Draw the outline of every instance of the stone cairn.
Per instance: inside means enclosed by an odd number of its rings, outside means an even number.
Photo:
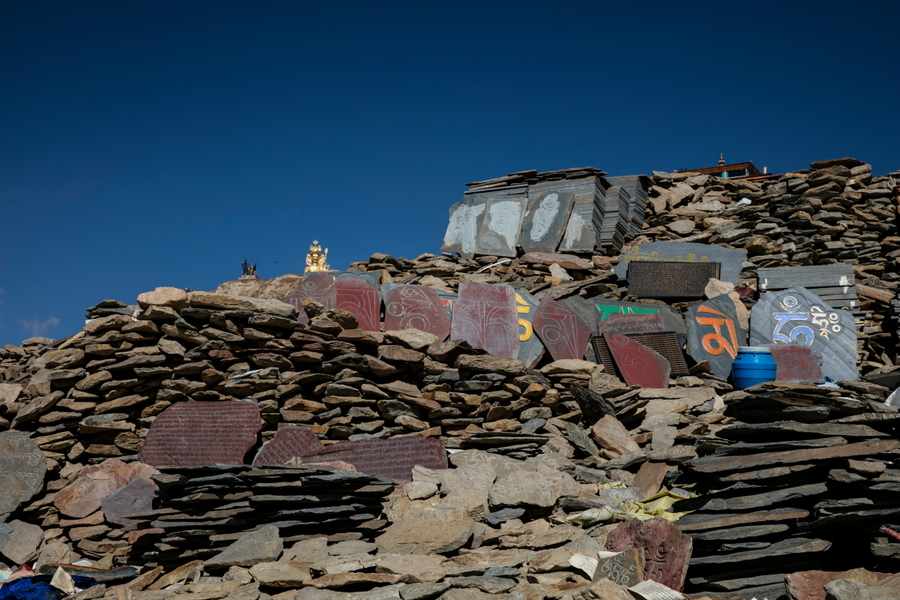
[[[594,219],[597,235],[615,242],[594,253],[519,252],[516,256],[426,254],[411,260],[380,254],[352,265],[347,279],[375,280],[381,287],[417,285],[450,299],[466,283],[501,284],[540,300],[638,301],[613,269],[634,246],[668,240],[744,250],[736,297],[745,310],[756,304],[759,268],[843,265],[853,270],[847,307],[856,319],[858,381],[839,381],[836,388],[776,381],[737,391],[702,360],[663,389],[629,384],[594,361],[553,357],[548,349],[505,359],[451,336],[449,341],[416,328],[386,329],[388,315],[349,311],[298,290],[314,274],[235,280],[210,293],[163,288],[141,295],[136,306],[108,299],[89,309],[85,331],[64,341],[35,338],[0,351],[0,561],[12,569],[26,563],[52,575],[58,565],[87,560],[100,584],[77,593],[78,599],[231,598],[245,600],[337,598],[626,598],[644,576],[697,597],[837,598],[891,596],[900,552],[893,536],[877,530],[897,519],[897,409],[885,401],[898,384],[896,288],[900,285],[897,173],[873,178],[869,165],[853,159],[814,162],[809,169],[761,181],[728,180],[687,173],[653,173],[652,177],[613,180],[621,226]],[[698,302],[672,302],[676,314],[684,313]],[[451,451],[437,460],[428,439]],[[483,193],[498,181],[472,185]]]

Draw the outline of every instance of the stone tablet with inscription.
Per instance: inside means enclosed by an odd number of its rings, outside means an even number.
[[[664,261],[638,261],[629,266],[628,279],[629,283],[628,294],[642,298],[666,299],[673,298],[685,299],[702,298],[710,280],[719,280],[720,264],[716,262],[701,262],[695,263]]]
[[[821,366],[822,358],[814,353],[810,348],[797,344],[779,344],[770,346],[772,356],[776,363],[776,381],[785,381],[799,383],[821,383],[823,379]]]
[[[516,309],[515,291],[509,285],[469,282],[461,282],[459,286],[459,299],[454,303],[451,327],[451,339],[464,340],[473,346],[479,346],[494,356],[502,358],[518,358],[519,351],[518,328],[518,319]]]
[[[738,347],[746,345],[746,334],[740,325],[734,302],[726,295],[721,295],[689,308],[687,317],[688,331],[687,353],[698,362],[709,359],[712,374],[725,379],[730,375],[732,363],[736,357]]]
[[[548,298],[542,298],[535,319],[535,330],[550,352],[554,360],[573,359],[583,360],[585,347],[590,339],[592,330],[571,307],[561,302]]]
[[[345,271],[335,274],[335,280],[339,281],[342,279],[361,279],[369,283],[374,289],[379,289],[381,278],[381,273],[376,271],[377,272],[357,271],[351,270],[349,271]]]
[[[138,477],[110,494],[101,501],[101,508],[107,521],[124,526],[136,525],[137,521],[127,518],[132,515],[151,510],[153,501],[157,494],[157,485],[151,481],[142,477]]]
[[[682,344],[686,342],[687,336],[687,327],[684,320],[677,311],[664,304],[634,303],[609,300],[602,298],[593,298],[593,304],[599,315],[597,319],[598,324],[617,314],[629,315],[658,314],[662,315],[666,325],[666,330],[675,332]]]
[[[385,316],[384,325],[385,331],[398,331],[408,329],[416,329],[430,333],[438,337],[438,342],[446,339],[450,332],[450,317],[437,292],[429,287],[414,285],[385,284],[382,289],[385,306]]]
[[[549,191],[530,198],[525,219],[522,228],[521,245],[524,252],[554,252],[558,246],[573,204],[575,195],[570,192]]]
[[[802,287],[795,287],[787,290],[765,293],[751,310],[751,323],[750,346],[798,343],[808,348],[816,355],[822,357],[822,375],[837,381],[854,381],[858,379],[857,358],[857,337],[854,319],[849,311],[832,309],[815,294]]]
[[[607,536],[606,549],[618,553],[635,547],[643,550],[645,562],[644,579],[656,581],[677,591],[682,591],[692,551],[692,538],[680,530],[677,526],[662,519],[656,518],[644,522],[637,519],[626,520],[614,528]]]
[[[463,200],[452,206],[449,210],[449,222],[440,251],[458,253],[465,258],[472,258],[474,255],[478,236],[485,218],[487,198],[484,194],[474,194],[465,196]]]
[[[310,428],[301,426],[288,426],[278,430],[272,440],[262,446],[252,463],[254,467],[287,465],[294,457],[305,457],[323,452],[326,448],[319,440]]]
[[[327,272],[313,272],[305,274],[300,284],[283,299],[284,302],[291,304],[297,308],[299,312],[298,321],[308,324],[309,320],[303,308],[303,301],[308,298],[320,303],[326,309],[336,308],[337,298],[334,274]]]
[[[476,244],[476,253],[484,255],[491,255],[509,257],[516,257],[523,218],[527,201],[525,197],[518,198],[508,197],[500,197],[487,200],[485,217]]]
[[[656,351],[635,341],[616,331],[610,329],[604,336],[617,368],[628,385],[638,385],[648,388],[667,388],[669,383],[671,368],[669,361]]]
[[[336,295],[336,307],[349,312],[357,318],[360,330],[380,332],[381,322],[381,293],[365,279],[349,277],[338,279],[333,283]]]
[[[528,367],[533,367],[541,358],[544,354],[545,348],[535,331],[534,322],[540,301],[534,296],[523,290],[516,290],[515,295],[519,329],[519,358]]]
[[[604,552],[599,553],[597,568],[594,573],[593,581],[599,581],[603,579],[607,579],[620,586],[630,587],[644,581],[645,561],[642,548],[632,548],[618,553]]]
[[[636,314],[610,314],[608,318],[598,323],[597,330],[599,334],[603,334],[608,330],[614,330],[626,335],[659,332],[667,331],[665,320],[660,313],[640,313]]]
[[[0,434],[0,523],[3,523],[6,519],[19,505],[33,497],[43,486],[46,469],[46,460],[42,452],[26,433],[14,431],[5,431]]]
[[[721,263],[720,280],[739,284],[742,263],[748,259],[745,251],[730,249],[715,245],[680,242],[649,242],[636,245],[622,255],[615,269],[617,276],[621,279],[628,279],[628,265],[633,261],[673,261],[693,263],[698,262],[716,262]]]
[[[140,460],[155,467],[173,466],[245,465],[245,455],[256,443],[262,423],[258,406],[252,402],[242,401],[214,401],[210,402],[183,402],[172,405],[159,414],[151,425],[139,454]]]
[[[441,441],[436,438],[407,437],[382,440],[368,440],[342,441],[330,445],[321,453],[304,457],[302,462],[309,464],[337,461],[343,461],[355,466],[358,471],[366,474],[387,477],[395,480],[408,481],[412,480],[412,470],[417,464],[430,469],[442,470],[447,468],[447,454]]]

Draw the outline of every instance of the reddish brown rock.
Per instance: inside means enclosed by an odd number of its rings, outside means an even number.
[[[631,519],[621,523],[607,535],[606,550],[619,552],[633,548],[643,548],[646,563],[644,577],[660,583],[678,591],[683,591],[685,578],[692,551],[692,539],[675,525],[662,519],[653,519],[646,521]]]
[[[113,492],[139,477],[147,479],[158,471],[150,465],[139,462],[125,463],[115,458],[104,461],[98,465],[85,467],[74,481],[56,494],[53,503],[62,514],[77,519],[85,517],[101,508],[102,501]]]

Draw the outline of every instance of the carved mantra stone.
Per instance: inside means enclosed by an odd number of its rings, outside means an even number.
[[[304,457],[323,452],[326,448],[309,428],[300,426],[290,426],[279,429],[271,441],[263,445],[252,463],[254,467],[286,465],[294,457]]]
[[[477,239],[485,217],[487,199],[485,195],[479,194],[472,194],[467,196],[449,209],[449,221],[441,250],[447,252],[456,252],[466,258],[472,258],[474,255]]]
[[[725,379],[730,375],[732,364],[737,355],[738,346],[746,346],[746,334],[740,326],[734,302],[726,295],[720,295],[690,308],[687,316],[688,332],[687,353],[698,362],[709,359],[712,374]]]
[[[528,367],[534,367],[544,354],[545,348],[535,331],[534,322],[540,301],[534,296],[522,290],[517,290],[515,294],[518,317],[519,335],[519,358]]]
[[[218,401],[214,402],[185,402],[172,405],[161,413],[151,425],[139,455],[142,461],[153,466],[209,466],[218,464],[231,465],[243,465],[245,454],[256,443],[261,424],[259,409],[254,403],[242,401]]]
[[[822,358],[818,356],[809,348],[796,344],[770,346],[772,356],[777,366],[776,381],[786,381],[798,383],[819,383],[823,382],[822,369]]]
[[[367,280],[349,277],[336,280],[334,286],[336,297],[336,307],[349,312],[356,316],[359,324],[359,328],[368,331],[380,331],[381,294]]]
[[[527,211],[522,230],[521,244],[524,252],[554,252],[558,245],[574,201],[574,194],[569,192],[550,191],[529,199]]]
[[[337,294],[335,288],[335,278],[332,273],[324,272],[312,272],[305,274],[300,284],[284,298],[284,302],[289,303],[296,307],[299,312],[298,320],[303,323],[309,323],[308,318],[303,309],[303,300],[310,298],[323,305],[325,309],[337,308]]]
[[[625,335],[640,334],[667,331],[665,321],[662,315],[658,313],[647,313],[643,314],[610,314],[608,318],[597,325],[598,333],[602,335],[607,330],[612,328]]]
[[[158,488],[156,484],[142,477],[138,477],[109,495],[101,501],[101,508],[107,521],[124,526],[136,525],[137,521],[127,518],[132,515],[151,510],[153,500],[156,496]]]
[[[438,342],[446,339],[450,332],[450,318],[441,301],[436,291],[428,287],[415,285],[395,285],[383,292],[385,304],[385,320],[384,325],[385,331],[399,331],[407,329],[416,329],[430,333],[438,337]]]
[[[516,257],[520,234],[527,198],[500,197],[488,199],[486,213],[476,245],[476,253],[480,254],[510,257]]]
[[[470,282],[461,282],[459,286],[459,297],[453,307],[453,318],[451,324],[451,339],[462,339],[474,346],[480,346],[494,356],[502,358],[518,358],[519,349],[518,330],[518,319],[516,310],[515,291],[509,286]]]
[[[571,359],[583,359],[585,347],[590,338],[592,330],[579,316],[572,308],[561,302],[548,298],[544,298],[540,302],[535,319],[535,330],[550,352],[554,360]]]
[[[620,552],[633,548],[641,548],[644,552],[645,564],[644,579],[656,581],[677,591],[683,590],[686,573],[692,550],[692,540],[690,536],[680,531],[678,527],[662,519],[653,519],[645,521],[632,519],[623,522],[610,532],[607,538],[606,547],[607,551]]]
[[[620,279],[627,279],[628,265],[634,261],[668,261],[693,263],[698,262],[721,262],[721,273],[718,279],[738,284],[743,262],[747,260],[747,255],[744,251],[730,249],[715,245],[679,242],[650,242],[636,245],[622,255],[619,262],[615,268],[616,274]]]
[[[671,371],[671,367],[669,361],[659,353],[650,348],[632,340],[622,334],[615,331],[609,331],[604,337],[618,369],[626,383],[630,385],[638,385],[649,388],[667,388]]]
[[[0,523],[22,503],[28,500],[42,488],[46,469],[46,460],[42,452],[26,433],[14,431],[0,432]]]
[[[386,440],[367,440],[343,441],[330,445],[321,453],[304,457],[302,462],[310,464],[338,461],[343,461],[354,465],[359,472],[386,477],[396,480],[408,481],[412,479],[411,471],[414,466],[420,465],[430,469],[442,470],[447,468],[447,456],[441,440],[434,438],[395,438]]]

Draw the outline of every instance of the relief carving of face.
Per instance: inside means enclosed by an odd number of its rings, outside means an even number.
[[[540,203],[534,214],[530,236],[531,240],[537,242],[541,240],[547,234],[555,216],[558,212],[560,207],[559,196],[557,193],[550,193]]]
[[[517,229],[519,224],[519,205],[514,200],[494,203],[490,208],[490,229],[494,232],[503,237],[510,248],[515,246]]]

